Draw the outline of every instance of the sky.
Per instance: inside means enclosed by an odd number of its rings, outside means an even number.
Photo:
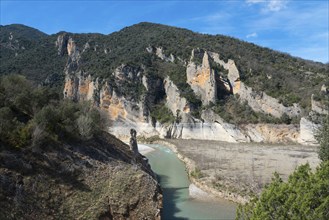
[[[132,1],[101,1],[75,0],[69,1],[59,0],[55,1],[43,0],[34,1],[28,0],[23,1],[13,0],[0,0],[0,25],[18,23],[33,27],[48,34],[52,34],[62,31],[81,33],[90,32],[108,34],[134,24],[145,21],[185,28],[201,33],[226,35],[259,45],[306,59],[327,63],[329,62],[329,0],[223,0],[209,1],[205,0],[193,1],[186,0],[178,1],[171,0],[143,1],[138,0]]]

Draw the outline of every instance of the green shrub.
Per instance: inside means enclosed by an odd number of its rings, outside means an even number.
[[[194,171],[191,171],[190,174],[193,178],[199,179],[203,177],[203,174],[199,168],[195,168]]]
[[[237,96],[230,95],[223,100],[219,100],[213,108],[214,112],[221,116],[227,122],[239,125],[239,124],[256,123],[278,123],[280,120],[273,117],[274,116],[267,115],[263,113],[253,111],[246,101],[242,103],[241,102]]]
[[[40,145],[48,143],[50,141],[58,141],[62,142],[76,140],[82,140],[89,139],[108,126],[107,122],[98,110],[92,107],[90,102],[75,103],[69,100],[60,100],[58,95],[54,90],[44,87],[33,88],[32,84],[22,76],[15,75],[0,77],[0,97],[1,101],[0,108],[0,136],[1,150],[8,147],[20,148],[32,145]]]
[[[329,219],[329,178],[328,180],[329,172],[329,161],[321,163],[314,173],[311,170],[309,164],[299,166],[294,173],[290,175],[287,182],[282,181],[277,172],[274,176],[271,183],[264,189],[259,198],[253,198],[250,202],[243,206],[239,206],[237,213],[237,219],[242,219],[246,220],[251,219],[321,219]]]
[[[317,139],[320,145],[319,150],[319,154],[318,152],[319,158],[323,161],[329,161],[329,116],[327,115],[323,121],[322,126],[318,131],[316,135],[316,139]]]
[[[151,117],[155,118],[158,121],[162,124],[164,124],[169,123],[169,124],[174,122],[175,120],[175,118],[171,111],[166,107],[164,103],[160,103],[160,104],[154,106],[151,112]]]

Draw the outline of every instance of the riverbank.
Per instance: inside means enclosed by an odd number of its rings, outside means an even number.
[[[140,153],[141,154],[145,156],[147,154],[155,150],[153,148],[143,144],[138,144],[138,150]]]
[[[185,164],[181,161],[175,153],[167,147],[161,144],[152,144],[151,147],[156,149],[146,155],[153,171],[156,173],[162,189],[163,195],[163,207],[161,216],[163,220],[193,219],[197,220],[204,219],[220,219],[231,220],[235,219],[236,213],[236,204],[226,200],[214,197],[210,198],[208,193],[205,193],[201,191],[191,183],[188,177]],[[195,193],[202,197],[202,199],[191,197],[191,190]]]
[[[317,154],[317,148],[308,146],[276,144],[271,145],[267,144],[243,143],[235,144],[217,141],[183,140],[167,140],[159,140],[151,142],[166,146],[176,153],[180,160],[185,163],[191,182],[204,191],[218,197],[242,204],[248,201],[252,195],[259,194],[265,185],[270,182],[274,172],[278,172],[283,180],[287,179],[289,175],[297,166],[308,162],[313,169],[320,163]]]

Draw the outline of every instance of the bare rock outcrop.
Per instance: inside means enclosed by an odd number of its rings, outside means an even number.
[[[161,59],[168,62],[174,62],[175,60],[175,56],[174,58],[173,54],[169,54],[171,55],[168,57],[164,54],[163,49],[162,47],[159,47],[155,48],[155,54]]]
[[[82,100],[80,101],[92,100],[95,92],[98,86],[97,85],[97,80],[93,81],[90,75],[85,76],[83,75],[77,75],[79,76],[71,75],[66,75],[66,77],[64,87],[64,96],[65,98],[69,98],[75,100]]]
[[[302,117],[300,121],[300,135],[298,141],[300,143],[306,145],[316,145],[319,143],[318,142],[315,137],[321,126],[321,123],[319,123],[319,118],[324,115],[328,115],[329,107],[319,101],[315,100],[314,96],[312,93],[311,100],[311,110],[308,115],[307,117]],[[325,99],[328,99],[329,93],[329,92],[325,86],[323,85],[321,88],[321,92]]]
[[[245,135],[243,139],[237,139],[241,133],[233,127],[216,123],[200,122],[195,123],[184,123],[174,124],[170,125],[169,130],[167,127],[166,133],[163,133],[165,131],[162,131],[162,134],[160,137],[165,134],[166,136],[164,136],[168,138],[181,139],[188,139],[211,140],[216,140],[229,142],[234,143],[240,142],[244,142],[249,141],[245,137]]]
[[[215,62],[221,66],[226,70],[228,71],[228,73],[227,77],[230,84],[227,88],[230,92],[231,90],[233,94],[235,94],[239,91],[240,87],[240,83],[241,83],[240,79],[240,75],[237,67],[234,61],[230,59],[229,58],[227,63],[223,60],[220,59],[220,55],[218,53],[210,52],[209,53],[209,54],[214,61]]]
[[[306,145],[317,145],[318,143],[316,139],[315,140],[315,135],[320,126],[321,125],[316,124],[310,120],[306,117],[302,117],[300,121],[300,135],[298,141],[300,143]]]
[[[64,98],[67,98],[78,101],[83,101],[90,100],[94,105],[98,106],[106,112],[111,121],[122,120],[129,120],[139,122],[144,122],[149,120],[149,113],[144,104],[145,97],[141,97],[140,100],[134,100],[129,97],[122,94],[122,91],[115,89],[107,80],[100,80],[97,78],[93,78],[90,73],[85,72],[80,66],[80,60],[81,58],[79,50],[74,41],[71,37],[67,37],[67,53],[69,57],[64,71],[65,73]],[[129,65],[120,65],[112,74],[116,85],[122,90],[127,82],[140,83],[142,86],[142,69],[130,67]],[[62,37],[58,39],[61,41]],[[133,94],[136,91],[132,91]]]
[[[328,115],[329,113],[329,106],[324,106],[324,105],[320,103],[322,102],[317,101],[314,99],[314,95],[312,93],[311,100],[311,107],[312,111],[313,111],[319,114],[323,114]]]
[[[299,137],[299,131],[297,126],[293,125],[289,125],[281,124],[283,125],[269,124],[249,124],[241,127],[241,130],[249,137],[252,142],[273,143],[278,143],[297,142]]]
[[[201,65],[197,64],[193,61],[194,56],[194,51],[193,49],[191,59],[187,66],[186,70],[187,78],[187,83],[189,84],[196,95],[200,96],[203,103],[205,105],[209,104],[211,102],[215,103],[216,102],[217,92],[217,88],[216,83],[215,74],[214,70],[211,69],[210,64],[208,53],[205,51],[203,56],[202,63]]]
[[[226,62],[220,59],[219,54],[211,52],[213,53],[209,53],[213,60],[218,64],[228,71],[227,77],[229,81],[231,89],[233,94],[238,94],[242,102],[243,101],[247,101],[249,106],[256,112],[262,112],[266,114],[270,114],[275,117],[280,118],[283,114],[287,114],[290,117],[292,117],[300,115],[302,110],[298,104],[293,104],[293,106],[289,106],[287,107],[282,104],[276,99],[270,96],[263,92],[257,92],[243,83],[240,79],[239,71],[234,61],[230,59]]]
[[[93,78],[91,73],[84,72],[80,67],[81,55],[73,39],[66,35],[58,38],[58,47],[62,48],[66,44],[66,50],[69,57],[65,70],[64,97],[76,100],[90,100],[106,112],[113,125],[108,130],[122,139],[128,139],[127,129],[133,128],[142,136],[146,137],[155,136],[175,138],[190,139],[218,140],[232,142],[278,142],[297,141],[297,128],[293,126],[249,125],[241,127],[227,123],[211,110],[202,111],[201,120],[193,118],[190,113],[192,106],[180,93],[179,89],[168,77],[164,79],[148,78],[142,67],[134,67],[123,64],[112,73],[112,81],[101,80],[97,78]],[[278,100],[262,92],[256,92],[241,81],[238,69],[234,61],[230,59],[226,62],[220,59],[219,54],[200,50],[193,50],[190,61],[186,67],[187,82],[191,87],[195,94],[200,97],[204,105],[215,103],[218,98],[218,93],[223,91],[239,95],[241,101],[247,101],[249,106],[256,112],[262,112],[278,117],[286,114],[291,117],[299,115],[301,110],[298,105],[287,107],[283,106]],[[181,119],[170,125],[164,125],[154,122],[150,115],[151,104],[165,98],[166,105],[174,115]],[[131,97],[135,91],[131,92],[131,88],[125,86],[130,83],[137,83],[145,89],[142,95],[137,99]],[[162,60],[172,62],[164,55],[162,47],[148,47],[147,52],[156,54]],[[220,74],[210,67],[216,63],[227,71],[227,75]],[[305,126],[300,128],[305,130]]]
[[[166,61],[167,62],[172,62],[172,64],[175,60],[175,58],[173,54],[171,54],[168,56],[167,57],[164,53],[164,51],[162,47],[158,47],[148,46],[146,49],[148,53],[153,53],[162,60]]]
[[[55,44],[56,46],[58,51],[58,55],[59,55],[63,56],[66,52],[67,54],[67,46],[69,38],[70,37],[66,34],[62,34],[58,36],[56,41]]]
[[[233,143],[242,142],[249,142],[249,138],[245,135],[234,125],[225,122],[217,115],[213,111],[209,110],[204,110],[201,116],[203,120],[199,120],[195,119],[185,123],[176,123],[169,125],[163,125],[157,124],[156,129],[159,133],[159,137],[164,137],[178,139],[189,139],[212,140],[216,140],[229,142]]]
[[[255,111],[257,112],[261,112],[272,115],[273,116],[279,118],[284,114],[286,114],[290,117],[292,117],[300,115],[302,110],[301,109],[297,103],[293,104],[293,106],[289,106],[287,107],[282,104],[276,99],[270,96],[263,92],[258,92],[254,91],[251,87],[246,86],[244,83],[240,82],[240,89],[235,93],[239,95],[240,99],[244,101],[247,101],[249,106]]]
[[[189,112],[190,114],[191,106],[185,98],[181,96],[180,92],[176,85],[167,77],[164,81],[164,86],[166,94],[166,106],[170,109],[173,114],[173,115],[182,117],[182,122],[187,122],[189,117],[188,114]]]

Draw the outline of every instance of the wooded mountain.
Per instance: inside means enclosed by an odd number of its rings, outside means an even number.
[[[312,108],[311,101],[316,101],[323,106],[327,105],[326,95],[329,84],[329,65],[293,57],[288,54],[276,51],[222,35],[211,35],[196,33],[185,29],[143,22],[107,35],[94,33],[78,34],[64,32],[48,35],[37,30],[23,25],[13,25],[1,26],[0,42],[1,46],[1,63],[0,74],[20,74],[40,84],[60,86],[64,84],[66,96],[76,100],[91,99],[98,105],[103,104],[101,91],[109,87],[111,95],[114,91],[116,97],[122,97],[136,108],[142,108],[144,118],[149,117],[153,122],[170,123],[176,121],[189,121],[182,113],[187,113],[194,119],[204,120],[201,111],[210,109],[220,116],[226,121],[235,124],[257,123],[261,122],[274,123],[299,123],[300,117],[308,115]],[[183,107],[173,106],[176,101],[170,101],[169,84],[174,86],[178,92],[175,97],[186,101]],[[85,91],[81,86],[93,82],[91,91]],[[111,106],[111,99],[107,105]]]

